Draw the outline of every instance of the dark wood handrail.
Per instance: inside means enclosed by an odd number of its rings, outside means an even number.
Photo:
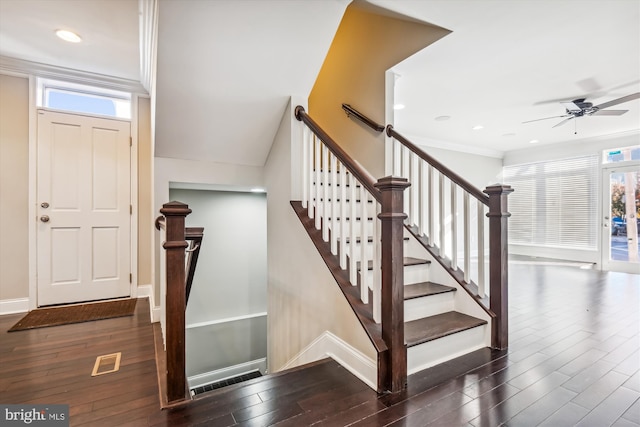
[[[342,107],[345,111],[348,117],[352,116],[364,123],[364,124],[378,132],[382,132],[385,128],[383,125],[379,124],[373,120],[361,113],[357,110],[349,105],[342,103]]]
[[[187,262],[185,290],[186,299],[185,303],[188,303],[195,272],[203,237],[204,227],[185,227],[185,240],[191,242],[186,250]],[[155,219],[155,227],[157,230],[166,229],[166,219],[162,214]]]
[[[392,125],[387,125],[386,130],[387,135],[396,139],[425,161],[430,164],[459,186],[485,205],[489,207],[489,197],[480,190],[440,162],[422,150],[396,131],[395,130]]]
[[[295,115],[296,119],[305,123],[310,130],[325,144],[331,153],[337,157],[340,161],[348,170],[373,196],[381,204],[382,198],[380,191],[375,187],[376,179],[361,165],[353,159],[308,115],[302,106],[295,107]]]
[[[154,223],[155,225],[155,227],[158,231],[162,229],[166,229],[166,220],[164,216],[162,215],[161,215],[156,218]]]

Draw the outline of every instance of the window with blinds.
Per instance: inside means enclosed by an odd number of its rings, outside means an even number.
[[[580,157],[503,167],[505,184],[511,185],[515,190],[509,197],[509,210],[512,215],[509,221],[509,242],[516,244],[587,249],[596,249],[598,226],[598,186],[599,156]]]

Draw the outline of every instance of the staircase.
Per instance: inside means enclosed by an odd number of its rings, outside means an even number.
[[[376,181],[341,149],[299,106],[295,117],[304,123],[303,136],[302,200],[290,202],[378,352],[378,391],[400,392],[406,382],[406,376],[484,347],[506,348],[506,197],[511,188],[500,186],[489,187],[485,192],[475,189],[453,172],[421,152],[389,127],[387,132],[403,145],[392,148],[396,153],[393,169],[400,178],[389,177]],[[477,214],[477,220],[472,225],[471,216]],[[458,218],[464,218],[463,226],[458,224]],[[475,198],[473,212],[470,198]]]

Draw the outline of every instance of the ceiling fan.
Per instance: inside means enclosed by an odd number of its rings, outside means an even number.
[[[552,127],[554,128],[563,125],[569,121],[578,117],[595,115],[608,116],[618,116],[623,114],[630,110],[605,110],[606,108],[640,98],[640,92],[638,92],[594,106],[591,102],[587,102],[585,98],[581,98],[570,101],[559,102],[565,107],[566,113],[563,115],[550,117],[526,121],[522,123],[527,123],[555,118],[566,118]]]

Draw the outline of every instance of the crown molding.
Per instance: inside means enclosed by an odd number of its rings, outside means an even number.
[[[148,94],[146,90],[140,82],[132,80],[78,70],[69,68],[61,67],[4,56],[0,56],[0,73],[15,75],[34,76],[57,80],[62,80],[82,84],[96,86],[121,91],[144,94]]]
[[[139,37],[140,49],[140,69],[141,83],[148,93],[152,93],[152,88],[155,81],[158,23],[158,0],[139,0],[140,32]]]

